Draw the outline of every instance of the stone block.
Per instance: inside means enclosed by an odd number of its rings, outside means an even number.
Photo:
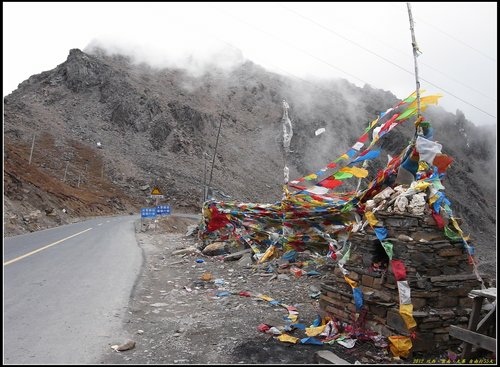
[[[387,313],[387,326],[401,333],[405,333],[409,332],[404,321],[400,315],[399,312],[394,310],[395,309],[389,309]]]
[[[374,305],[372,305],[369,307],[369,311],[378,316],[384,319],[386,318],[387,314],[387,307],[378,306]]]
[[[431,277],[430,280],[432,282],[438,282],[445,281],[443,282],[458,281],[475,280],[476,278],[475,274],[454,274],[456,275],[451,275],[435,276]]]
[[[454,248],[446,248],[438,251],[438,255],[444,257],[449,257],[458,256],[462,255],[463,251],[462,249]]]
[[[372,287],[373,285],[374,277],[366,275],[362,275],[362,279],[361,282],[363,286]]]
[[[421,240],[428,241],[433,241],[446,239],[446,238],[443,233],[444,232],[433,231],[427,232],[429,231],[417,231],[412,234],[412,236],[416,242],[417,241],[422,242]]]
[[[414,311],[413,314],[413,316],[415,319],[420,318],[424,318],[429,316],[428,312],[422,311]]]
[[[414,310],[420,310],[424,308],[427,304],[427,302],[425,298],[417,297],[411,297],[412,305],[413,303]]]
[[[439,315],[442,319],[446,320],[452,318],[456,316],[455,312],[452,310],[441,310],[439,311]]]
[[[431,351],[435,349],[434,334],[432,333],[417,333],[417,338],[412,341],[413,345],[412,351],[416,352],[424,351],[426,352]]]
[[[387,227],[391,227],[402,228],[406,229],[410,227],[418,227],[418,219],[416,218],[410,217],[406,217],[393,216],[385,218],[385,226]],[[410,236],[414,239],[415,239],[414,235]]]
[[[433,304],[430,305],[437,308],[449,308],[454,307],[458,305],[458,300],[460,300],[456,297],[451,297],[441,296],[443,297],[439,297],[437,301]]]
[[[378,278],[374,278],[372,287],[379,290],[382,288],[383,280],[381,277],[376,277]]]
[[[446,266],[441,267],[441,268],[443,275],[450,275],[455,274],[457,273],[457,269],[455,267],[447,266]]]
[[[343,309],[345,304],[345,302],[344,302],[339,299],[325,295],[321,294],[320,296],[320,300],[329,304],[334,307],[339,309]]]
[[[350,271],[348,275],[349,278],[355,281],[359,281],[360,277],[361,276],[357,273],[358,272]]]
[[[441,321],[437,321],[433,322],[428,322],[422,323],[419,325],[418,326],[419,330],[424,331],[432,331],[436,328],[440,326],[441,326]]]
[[[447,287],[443,289],[443,295],[447,296],[448,297],[467,297],[469,292],[473,289],[473,288],[461,286],[456,286],[458,287]]]
[[[314,358],[314,362],[317,364],[333,364],[348,365],[352,363],[350,363],[343,359],[338,356],[331,351],[327,350],[320,350],[315,353]]]

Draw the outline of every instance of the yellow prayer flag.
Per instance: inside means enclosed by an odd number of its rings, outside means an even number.
[[[341,168],[339,171],[341,172],[350,173],[356,177],[359,178],[364,178],[368,176],[368,171],[365,169],[357,167],[346,167],[348,166]]]
[[[268,260],[278,255],[276,246],[274,245],[272,245],[268,247],[263,256],[259,259],[257,263],[259,264],[263,263]]]
[[[365,217],[370,225],[370,226],[374,226],[378,221],[374,215],[373,212],[369,211],[365,212]]]
[[[413,311],[413,305],[411,304],[400,304],[400,308],[399,311],[400,315],[403,319],[404,320],[406,325],[409,330],[417,325],[412,315]]]
[[[316,336],[320,334],[325,330],[326,326],[327,325],[322,325],[320,326],[314,327],[310,327],[305,329],[307,337],[308,336]]]
[[[346,276],[344,276],[345,281],[353,288],[356,288],[357,286],[357,282],[351,279]]]
[[[296,344],[299,340],[300,339],[287,334],[282,334],[276,338],[282,342],[286,342],[295,344],[295,342]]]
[[[393,335],[395,336],[388,336],[388,340],[390,341],[390,349],[392,353],[395,357],[406,357],[408,356],[413,345],[411,340],[409,337],[397,335]]]
[[[318,176],[314,173],[309,175],[308,175],[304,177],[305,178],[303,179],[308,181],[316,179]]]
[[[418,167],[418,171],[427,171],[429,168],[429,164],[428,166],[427,162],[423,161],[419,161]]]
[[[443,96],[438,94],[437,95],[433,95],[422,97],[420,98],[420,102],[421,110],[423,106],[427,107],[427,105],[432,104],[437,105],[438,103],[439,98],[440,98]],[[417,107],[417,101],[415,100],[407,107],[409,108],[413,108]]]
[[[432,206],[436,201],[439,197],[439,195],[432,195],[434,196],[430,197],[428,201],[429,205],[431,205]]]
[[[274,299],[266,295],[262,294],[261,294],[256,297],[258,297],[266,301],[271,301]]]
[[[414,188],[419,191],[423,191],[427,189],[428,186],[430,186],[430,182],[420,181],[416,183]]]
[[[454,227],[459,233],[463,238],[463,232],[459,226],[458,223],[454,217],[450,218]]]

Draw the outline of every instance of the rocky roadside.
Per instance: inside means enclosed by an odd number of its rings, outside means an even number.
[[[298,276],[285,272],[269,271],[268,265],[255,265],[248,253],[238,260],[224,261],[222,256],[206,256],[195,249],[197,238],[185,236],[187,226],[197,222],[183,218],[170,217],[167,221],[155,229],[142,230],[137,226],[137,239],[144,252],[143,270],[135,285],[123,325],[123,333],[110,338],[108,352],[100,363],[105,364],[309,364],[318,362],[314,355],[319,351],[331,351],[349,363],[399,363],[388,356],[386,348],[377,347],[370,341],[366,342],[358,341],[353,349],[349,349],[336,343],[330,345],[292,344],[279,341],[271,334],[259,331],[258,327],[262,324],[278,327],[286,326],[287,306],[294,306],[298,312],[297,322],[309,327],[318,315],[323,316],[319,308],[317,295],[321,282],[330,274],[328,270],[321,271],[319,276]],[[116,351],[111,347],[123,344],[128,341],[133,341],[122,351]],[[301,339],[306,337],[304,330],[296,330],[291,334]],[[263,300],[267,295],[272,301]]]

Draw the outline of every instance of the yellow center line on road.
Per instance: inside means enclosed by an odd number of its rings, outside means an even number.
[[[11,260],[4,263],[3,265],[5,266],[10,264],[41,251],[60,243],[71,238],[79,235],[92,229],[92,227],[75,234],[74,234],[70,236],[43,247]]]

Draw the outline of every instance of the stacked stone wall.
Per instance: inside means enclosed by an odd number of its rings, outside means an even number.
[[[377,218],[388,231],[388,239],[393,245],[393,259],[404,261],[413,307],[413,316],[417,325],[414,330],[413,351],[420,351],[451,348],[459,345],[461,341],[449,337],[449,325],[456,325],[466,328],[472,304],[468,294],[472,289],[479,289],[481,285],[475,274],[462,241],[451,241],[444,236],[443,231],[437,228],[432,216],[423,216],[377,212]],[[349,272],[346,276],[357,282],[363,293],[363,312],[366,328],[386,336],[411,334],[399,313],[399,298],[398,287],[391,268],[391,264],[372,229],[367,227],[364,231],[352,234],[349,239],[351,243],[351,256],[343,268]],[[329,314],[346,323],[353,323],[362,312],[356,313],[351,286],[345,280],[340,268],[336,266],[331,277],[321,285],[320,307]]]

